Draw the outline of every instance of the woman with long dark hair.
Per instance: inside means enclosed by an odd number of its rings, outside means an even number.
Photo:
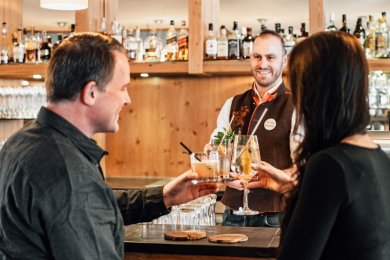
[[[361,45],[354,37],[341,32],[322,32],[313,35],[296,46],[290,55],[288,75],[296,112],[296,126],[303,127],[304,135],[296,154],[296,164],[299,170],[298,183],[289,199],[283,221],[281,243],[278,259],[376,259],[389,259],[390,255],[390,158],[367,136],[366,129],[370,119],[367,100],[368,92],[368,65]]]

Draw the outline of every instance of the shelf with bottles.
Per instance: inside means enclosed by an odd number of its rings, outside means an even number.
[[[346,18],[350,16],[346,14],[342,14],[341,19],[342,23],[338,25],[340,27],[338,28],[336,23],[336,16],[334,12],[329,13],[329,21],[325,29],[327,31],[336,31],[338,30],[343,31],[346,33],[354,35],[360,42],[365,51],[367,58],[390,58],[390,36],[389,38],[390,28],[386,16],[386,11],[382,11],[379,16],[374,16],[373,13],[369,11],[370,14],[365,15],[367,16],[362,15],[356,18],[356,24],[351,25]],[[374,18],[378,17],[378,19]]]
[[[130,61],[130,65],[131,75],[138,75],[142,73],[147,73],[155,75],[188,75],[189,73],[188,67],[189,63],[188,61],[177,61],[155,62],[134,62]],[[203,70],[205,74],[218,75],[250,75],[250,63],[249,59],[240,59],[238,60],[215,60],[209,61],[205,60],[203,63]],[[33,79],[33,75],[40,75],[44,77],[46,73],[47,65],[43,63],[39,64],[4,64],[0,65],[0,77],[7,78],[13,78],[18,79],[23,78],[28,80]],[[379,70],[387,72],[390,72],[390,59],[368,59],[368,63],[370,71],[375,71]]]
[[[239,60],[217,60],[207,61],[205,60],[203,64],[204,72],[208,74],[243,75],[250,75],[250,63],[249,59],[241,59]],[[369,70],[372,71],[378,71],[378,70],[386,72],[390,72],[390,59],[368,59]]]

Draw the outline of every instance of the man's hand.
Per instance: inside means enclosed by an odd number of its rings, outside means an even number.
[[[214,183],[203,183],[193,184],[191,181],[197,178],[197,174],[189,170],[174,179],[168,183],[164,186],[163,191],[164,202],[167,208],[187,202],[195,199],[202,196],[217,192],[220,184]]]
[[[260,163],[251,165],[253,169],[258,171],[257,176],[259,180],[251,182],[246,186],[249,188],[263,188],[273,190],[277,192],[281,193],[285,196],[288,197],[293,189],[298,183],[298,174],[297,167],[294,165],[293,167],[283,170],[278,169],[266,162],[262,161]]]

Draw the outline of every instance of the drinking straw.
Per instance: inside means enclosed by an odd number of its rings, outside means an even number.
[[[235,116],[233,115],[230,121],[227,129],[226,129],[224,134],[220,142],[220,143],[217,148],[217,151],[219,151],[219,149],[223,142],[226,136],[228,131],[231,129],[231,125],[233,121]]]
[[[249,143],[249,141],[253,136],[263,119],[268,110],[268,108],[265,108],[259,120],[252,131],[252,133],[251,133],[248,141]]]
[[[260,124],[268,110],[268,108],[265,108],[259,120],[252,131],[252,132],[249,137],[246,144],[245,145],[243,149],[242,149],[237,157],[240,157],[242,153],[245,149],[245,147],[247,147],[250,141]]]
[[[180,145],[189,153],[187,154],[192,154],[193,153],[191,149],[190,149],[182,142],[180,142]],[[195,155],[193,156],[199,161],[201,161],[201,159],[200,159]]]

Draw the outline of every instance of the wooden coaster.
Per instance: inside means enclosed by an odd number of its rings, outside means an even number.
[[[244,242],[248,240],[248,238],[246,235],[242,234],[216,234],[218,235],[213,235],[208,237],[208,239],[210,242],[219,243],[223,243],[230,244]]]
[[[207,235],[205,231],[193,230],[185,230],[181,231],[169,231],[165,233],[164,234],[164,238],[167,240],[181,241],[196,240],[202,239],[206,237],[207,237]]]

